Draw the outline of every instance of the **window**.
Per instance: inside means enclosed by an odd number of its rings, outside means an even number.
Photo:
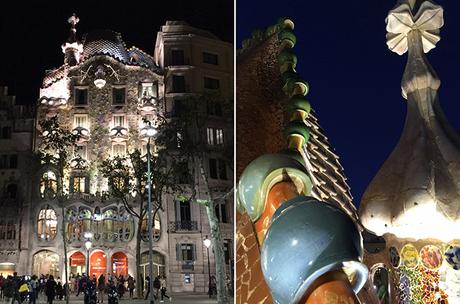
[[[207,114],[209,115],[222,116],[222,107],[220,103],[218,102],[208,101],[207,104]]]
[[[207,89],[216,90],[220,88],[220,81],[217,79],[206,77],[204,77],[204,88]]]
[[[125,116],[123,115],[113,115],[113,126],[114,128],[119,127],[125,128]]]
[[[161,236],[161,221],[159,211],[157,211],[153,220],[152,233],[153,237],[153,241],[158,242]],[[148,212],[145,212],[142,222],[141,227],[141,233],[143,241],[148,241],[149,239],[148,224]],[[151,211],[154,212],[154,210]]]
[[[106,210],[103,214],[103,239],[112,242],[116,240],[115,221],[117,217],[116,211],[112,209],[108,209],[110,210]]]
[[[10,184],[7,186],[6,193],[6,197],[12,199],[16,199],[17,193],[17,188],[18,188],[16,184]]]
[[[177,173],[177,183],[180,184],[188,184],[190,181],[190,177],[189,170],[187,162],[182,162],[178,164],[178,167],[179,169]]]
[[[185,64],[184,55],[184,51],[182,50],[172,50],[171,53],[171,65],[183,65]]]
[[[75,114],[74,117],[74,128],[78,128],[78,127],[86,129],[88,129],[88,115],[86,114]]]
[[[210,178],[213,179],[217,179],[226,180],[228,179],[227,174],[226,165],[226,161],[224,160],[218,159],[214,159],[210,158],[209,161],[209,170]]]
[[[1,128],[1,138],[3,139],[7,139],[11,138],[11,128],[10,126],[6,126]]]
[[[176,117],[183,113],[184,110],[183,101],[179,99],[174,99],[174,103],[173,107],[172,116]]]
[[[48,172],[43,173],[40,183],[40,193],[42,198],[54,198],[57,193],[57,178],[55,173],[51,171],[46,171]]]
[[[227,180],[227,179],[226,162],[223,160],[218,160],[219,172],[219,179]]]
[[[158,84],[153,82],[143,82],[145,83],[140,83],[139,88],[139,93],[138,97],[139,99],[143,97],[144,95],[147,96],[158,97]]]
[[[9,220],[7,224],[7,231],[6,236],[7,240],[15,240],[16,238],[16,226],[14,221],[13,220]]]
[[[115,156],[124,157],[126,156],[126,145],[123,143],[114,143],[112,146],[112,156],[115,157]]]
[[[223,130],[221,129],[207,128],[207,141],[208,145],[223,145]]]
[[[228,239],[225,239],[223,244],[224,250],[224,258],[225,262],[227,265],[230,264],[231,260],[231,256],[232,240]]]
[[[5,240],[6,238],[7,226],[5,222],[5,221],[1,220],[3,221],[0,221],[0,240]]]
[[[195,248],[194,244],[190,244],[186,243],[187,244],[176,244],[176,250],[177,256],[176,257],[178,261],[194,261],[195,259]]]
[[[15,154],[11,154],[13,155],[10,155],[9,160],[9,167],[10,169],[14,169],[17,168],[18,158],[19,157]]]
[[[49,205],[45,205],[39,212],[38,216],[37,225],[37,234],[39,239],[45,241],[51,240],[55,238],[57,231],[57,217],[55,211]]]
[[[0,155],[0,169],[4,169],[8,168],[8,155]]]
[[[226,223],[228,223],[226,208],[226,204],[224,203],[217,203],[215,206],[215,210],[217,218],[218,218],[219,222]]]
[[[208,145],[214,145],[214,129],[212,128],[207,128],[207,141]]]
[[[203,52],[203,63],[211,64],[216,65],[218,65],[218,55],[216,54],[212,54],[207,52]]]
[[[177,221],[184,222],[191,221],[191,205],[190,201],[186,200],[188,201],[176,201],[176,217]]]
[[[125,104],[125,96],[126,98],[125,88],[115,88],[115,86],[112,90],[112,104],[115,105],[121,105]]]
[[[185,77],[186,76],[180,75],[173,75],[173,79],[172,77],[173,83],[173,92],[178,93],[182,93],[186,92]]]
[[[88,90],[85,88],[75,88],[75,105],[87,105],[88,103]]]
[[[74,158],[79,157],[81,157],[83,159],[87,159],[87,146],[85,145],[76,145],[74,148]]]
[[[72,184],[72,188],[71,188],[74,193],[88,193],[86,185],[87,177],[85,176],[74,176],[73,179]]]

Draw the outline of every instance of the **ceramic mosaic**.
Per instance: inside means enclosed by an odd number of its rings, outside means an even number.
[[[400,263],[400,256],[396,248],[395,247],[391,247],[389,250],[390,260],[391,265],[396,268],[399,267]]]
[[[427,268],[433,270],[437,269],[441,266],[442,260],[442,255],[440,250],[437,246],[431,245],[425,245],[420,251],[420,259],[422,264]]]
[[[411,244],[407,244],[402,248],[401,253],[401,263],[407,268],[413,268],[417,266],[418,264],[418,259],[419,257],[417,249]]]
[[[449,246],[446,250],[444,256],[447,262],[453,269],[458,270],[460,269],[460,247],[458,246]]]

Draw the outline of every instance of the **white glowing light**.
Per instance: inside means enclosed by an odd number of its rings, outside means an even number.
[[[88,241],[85,242],[85,247],[88,251],[92,246],[92,242],[88,240]]]
[[[211,245],[211,240],[206,237],[206,238],[203,242],[206,247],[209,248]]]
[[[104,87],[106,83],[107,82],[103,79],[99,78],[97,79],[95,79],[94,82],[95,86],[100,89]]]
[[[92,232],[85,232],[84,234],[84,238],[89,239],[93,237],[93,236]]]

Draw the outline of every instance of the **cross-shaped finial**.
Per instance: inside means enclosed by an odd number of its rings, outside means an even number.
[[[77,17],[75,13],[74,12],[72,16],[68,18],[68,23],[70,23],[73,29],[74,27],[75,29],[76,24],[79,22],[79,18]]]
[[[439,30],[443,25],[443,8],[432,1],[428,0],[400,0],[395,8],[389,12],[387,19],[387,44],[389,49],[401,55],[405,53],[408,49],[408,45],[407,36],[410,31],[414,30],[418,30],[422,38],[423,48],[425,54],[436,46],[436,44],[440,39]]]

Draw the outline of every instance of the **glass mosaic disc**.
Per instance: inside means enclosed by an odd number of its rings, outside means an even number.
[[[399,267],[400,263],[400,256],[396,248],[394,247],[390,247],[389,252],[390,257],[390,261],[391,265],[395,268]]]
[[[442,262],[442,255],[440,250],[437,246],[431,245],[425,245],[420,251],[420,259],[422,263],[426,268],[431,269],[438,269],[440,266]]]
[[[410,244],[406,244],[402,249],[401,252],[401,260],[402,264],[408,268],[413,268],[417,266],[418,262],[418,252],[414,245]]]
[[[451,246],[453,245],[449,246],[445,252],[444,256],[446,260],[451,267],[456,270],[459,270],[460,268],[460,247],[458,246]]]

